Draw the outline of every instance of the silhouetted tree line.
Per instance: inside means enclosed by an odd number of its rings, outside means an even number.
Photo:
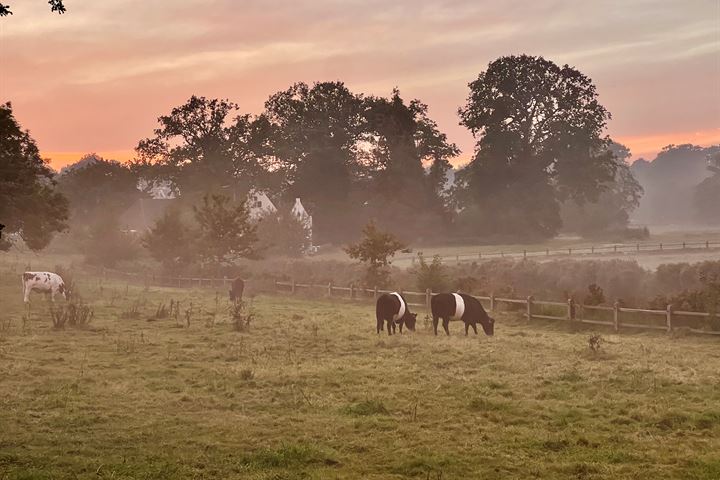
[[[609,232],[620,234],[627,228],[630,211],[636,208],[643,191],[625,162],[630,152],[603,134],[610,114],[599,102],[592,81],[573,67],[557,65],[541,57],[521,55],[497,58],[469,86],[469,97],[459,111],[460,121],[476,138],[475,152],[469,163],[455,172],[454,182],[447,181],[452,161],[460,152],[428,115],[428,107],[418,99],[405,99],[396,88],[387,98],[351,92],[342,82],[298,83],[269,97],[261,115],[242,114],[238,105],[228,100],[194,96],[159,119],[153,134],[137,143],[135,160],[126,165],[93,157],[55,179],[31,139],[15,121],[9,104],[2,108],[2,146],[0,154],[27,169],[21,180],[6,169],[0,170],[0,181],[22,185],[31,202],[19,202],[20,197],[6,194],[10,207],[0,202],[0,220],[35,247],[42,248],[49,233],[64,229],[68,216],[66,198],[70,200],[71,224],[93,224],[92,218],[113,216],[143,194],[135,188],[140,178],[149,189],[159,181],[168,182],[185,212],[191,212],[209,198],[224,198],[228,208],[241,205],[251,189],[264,190],[280,204],[299,197],[313,216],[314,243],[346,243],[357,238],[368,221],[408,242],[437,241],[468,236],[487,241],[533,241],[552,237],[563,229],[593,236]],[[172,218],[157,226],[172,231],[180,221]],[[289,225],[287,236],[303,237],[296,226]]]

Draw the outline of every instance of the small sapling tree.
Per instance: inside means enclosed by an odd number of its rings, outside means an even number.
[[[359,243],[345,247],[344,251],[348,254],[350,258],[358,260],[366,266],[363,282],[366,287],[384,287],[388,284],[390,275],[389,266],[391,263],[391,258],[399,251],[408,251],[406,245],[399,240],[393,235],[389,233],[380,231],[372,220],[363,228],[363,238]]]

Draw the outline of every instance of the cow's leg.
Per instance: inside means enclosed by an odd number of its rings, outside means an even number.
[[[398,323],[400,334],[404,333],[403,332],[403,330],[404,322],[402,321]]]
[[[387,321],[387,331],[389,336],[393,334],[395,332],[395,328],[394,321],[391,319]]]
[[[29,303],[29,295],[32,289],[25,285],[23,289],[24,297],[24,303]]]
[[[443,321],[443,327],[448,337],[449,335],[449,318],[444,318]]]
[[[468,332],[470,324],[467,322],[465,322],[465,336],[468,336]]]
[[[55,290],[53,289],[52,288],[50,292],[51,302],[53,303],[55,302],[54,297],[55,299]]]
[[[435,335],[437,336],[438,325],[439,321],[439,317],[434,315],[433,316],[433,330]]]
[[[383,330],[384,321],[382,318],[378,317],[377,316],[376,322],[376,326],[377,334],[379,334],[381,330]]]
[[[477,335],[478,334],[477,327],[476,323],[472,323],[471,325],[474,331],[475,335]]]

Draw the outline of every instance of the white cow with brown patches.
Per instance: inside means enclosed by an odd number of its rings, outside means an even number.
[[[25,304],[29,302],[29,298],[31,291],[50,293],[53,303],[56,294],[61,294],[66,301],[69,297],[70,292],[68,291],[64,282],[60,275],[50,272],[24,272],[22,276],[24,300]]]

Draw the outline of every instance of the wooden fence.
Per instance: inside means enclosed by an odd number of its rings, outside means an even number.
[[[531,296],[524,299],[517,299],[491,296],[475,296],[491,312],[496,311],[503,307],[507,310],[524,310],[523,314],[528,320],[537,319],[559,320],[612,327],[615,332],[619,332],[621,328],[671,332],[675,329],[681,328],[693,333],[713,335],[720,335],[720,330],[716,329],[709,330],[697,327],[698,320],[709,322],[719,317],[710,313],[700,312],[675,311],[670,304],[663,310],[657,310],[622,307],[618,301],[612,306],[596,306],[577,304],[571,298],[566,302],[544,301],[535,299]],[[353,285],[346,287],[335,286],[331,283],[323,285],[298,283],[294,282],[275,282],[276,291],[294,294],[304,291],[315,291],[328,297],[343,298],[351,300],[376,300],[379,294],[392,292],[389,290],[360,288]],[[408,305],[423,308],[430,315],[430,300],[435,293],[428,289],[424,292],[398,291],[408,299]]]
[[[696,242],[652,243],[617,244],[579,247],[578,246],[552,249],[548,248],[539,250],[527,250],[511,252],[498,251],[494,252],[472,252],[444,255],[438,255],[442,261],[454,261],[458,263],[470,261],[497,258],[522,258],[555,257],[604,255],[640,253],[657,253],[683,251],[699,251],[720,248],[720,240],[706,240]],[[415,256],[397,256],[395,260],[414,260]]]
[[[720,315],[704,312],[675,311],[670,304],[663,310],[658,310],[622,307],[617,301],[613,306],[597,306],[577,304],[571,299],[566,302],[536,300],[532,296],[522,299],[496,297],[492,294],[488,296],[475,296],[491,312],[499,310],[502,306],[506,310],[524,310],[523,316],[530,320],[535,319],[559,320],[612,327],[615,332],[619,332],[621,328],[646,330],[671,331],[681,328],[693,333],[712,335],[720,335]],[[104,278],[115,278],[142,285],[182,288],[229,288],[232,279],[227,277],[219,278],[171,276],[156,275],[151,273],[130,273],[107,268],[85,268]],[[344,298],[352,300],[375,300],[381,293],[390,293],[391,290],[361,288],[353,285],[345,287],[328,284],[306,284],[293,282],[274,282],[275,291],[284,291],[293,294],[303,291],[314,291],[330,298]],[[408,300],[409,306],[422,307],[430,316],[430,300],[435,293],[429,290],[421,292],[399,290]],[[715,325],[710,329],[697,327],[702,322]]]

